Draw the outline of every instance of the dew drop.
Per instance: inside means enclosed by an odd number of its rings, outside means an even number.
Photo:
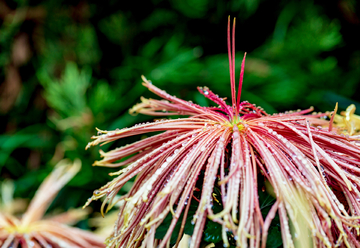
[[[339,204],[338,208],[339,206],[339,210],[343,211],[344,209],[344,205],[343,204]]]

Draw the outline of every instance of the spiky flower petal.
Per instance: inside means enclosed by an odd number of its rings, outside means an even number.
[[[105,197],[102,212],[108,202],[107,212],[115,203],[114,198],[122,186],[132,178],[137,177],[131,190],[122,198],[123,202],[113,233],[107,240],[108,247],[164,247],[169,245],[171,236],[177,223],[182,223],[176,243],[180,241],[190,207],[189,203],[193,198],[199,202],[192,220],[194,227],[191,239],[190,247],[199,247],[205,224],[208,218],[221,224],[224,246],[229,246],[229,235],[232,235],[237,247],[265,247],[270,224],[277,213],[280,219],[282,239],[284,247],[294,247],[293,237],[308,237],[303,225],[311,231],[310,235],[314,247],[332,247],[336,246],[359,247],[360,179],[360,158],[359,139],[355,137],[346,137],[337,133],[338,129],[332,123],[321,118],[327,114],[308,115],[313,109],[294,111],[282,114],[269,115],[262,109],[247,102],[240,102],[240,92],[244,67],[243,59],[238,98],[235,93],[235,80],[234,47],[230,43],[230,23],[228,41],[232,98],[231,107],[207,88],[199,88],[200,92],[219,106],[217,107],[202,107],[170,95],[156,87],[143,76],[143,85],[163,100],[143,99],[141,103],[132,108],[130,112],[157,116],[172,115],[184,115],[189,117],[174,119],[167,119],[114,131],[101,131],[88,146],[103,144],[134,135],[161,132],[137,142],[108,152],[100,152],[103,159],[94,163],[96,165],[114,167],[128,165],[111,175],[118,176],[95,192],[86,205],[93,200]],[[261,213],[257,186],[259,177],[263,177],[272,187],[276,200],[264,220]],[[163,238],[157,240],[155,233],[168,214],[172,214],[172,221]],[[214,200],[221,200],[223,207],[222,211],[214,213],[212,208]],[[220,187],[221,197],[217,199],[213,195],[214,187]],[[199,199],[193,195],[198,191],[198,185],[202,185]]]

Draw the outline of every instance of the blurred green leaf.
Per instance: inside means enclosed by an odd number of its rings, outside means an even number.
[[[20,147],[24,147],[32,149],[48,147],[51,141],[50,138],[46,133],[42,125],[38,124],[39,125],[34,125],[21,130],[14,134],[10,135],[0,135],[0,167],[6,165],[6,161],[14,150]]]
[[[91,69],[88,67],[84,67],[80,72],[78,69],[76,64],[69,62],[66,66],[64,73],[60,81],[56,81],[58,80],[53,81],[47,73],[43,70],[38,72],[38,77],[45,89],[45,98],[50,106],[53,108],[64,117],[73,116],[78,116],[85,111],[87,105],[86,100],[86,96],[85,94],[90,82],[91,76]]]
[[[207,10],[209,4],[208,0],[182,0],[184,1],[178,0],[173,0],[171,1],[173,5],[173,6],[183,14],[191,18],[199,18],[204,17],[205,14]]]
[[[127,22],[127,18],[124,16],[122,12],[118,12],[116,13],[111,15],[106,18],[102,19],[98,24],[100,29],[109,39],[110,40],[115,43],[120,44],[125,43],[128,38],[130,30],[129,27],[129,23]],[[118,30],[115,33],[114,30]]]
[[[142,23],[142,28],[146,31],[151,31],[161,26],[165,26],[170,24],[175,24],[177,20],[177,14],[173,11],[166,9],[155,9]]]

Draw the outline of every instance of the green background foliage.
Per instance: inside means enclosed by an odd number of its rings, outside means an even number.
[[[140,96],[153,97],[141,84],[140,75],[144,75],[157,86],[174,95],[206,106],[211,103],[196,91],[196,86],[207,86],[222,97],[230,97],[229,74],[226,41],[227,16],[237,17],[236,40],[236,61],[237,79],[243,54],[247,52],[242,98],[261,106],[270,113],[314,106],[317,111],[331,111],[337,101],[341,110],[354,102],[359,110],[360,53],[359,27],[359,3],[353,0],[323,1],[238,0],[226,1],[200,0],[102,1],[84,0],[76,1],[54,0],[7,0],[0,2],[0,117],[0,180],[7,178],[14,179],[16,186],[15,197],[31,198],[41,182],[57,162],[64,158],[80,158],[83,164],[81,172],[61,192],[51,208],[68,208],[81,206],[94,190],[111,179],[107,174],[113,169],[91,167],[93,161],[99,159],[98,148],[84,149],[91,136],[95,134],[95,127],[108,130],[130,126],[138,122],[151,121],[153,117],[129,115],[128,109],[139,101]],[[104,146],[100,149],[106,150],[135,141],[137,136]],[[96,202],[93,207],[98,211]]]

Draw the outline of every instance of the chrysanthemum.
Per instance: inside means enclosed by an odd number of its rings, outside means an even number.
[[[96,161],[93,165],[113,167],[127,166],[114,173],[117,177],[94,193],[87,203],[99,198],[106,197],[102,210],[108,201],[107,211],[114,203],[114,198],[122,186],[132,178],[137,176],[132,189],[122,198],[126,201],[120,209],[119,216],[112,234],[107,241],[108,247],[162,247],[169,246],[172,233],[177,225],[181,224],[177,232],[179,242],[191,210],[189,202],[194,199],[198,201],[197,207],[191,216],[193,229],[190,247],[199,247],[207,218],[221,224],[224,246],[229,246],[229,238],[239,247],[265,247],[269,226],[276,214],[279,215],[283,247],[294,247],[293,241],[298,237],[308,237],[307,228],[314,247],[332,247],[336,246],[359,247],[360,179],[360,152],[358,139],[337,134],[332,122],[319,118],[326,114],[308,115],[313,109],[269,115],[261,108],[247,102],[240,102],[245,56],[242,63],[239,88],[237,96],[235,90],[235,78],[234,25],[231,44],[229,19],[228,30],[228,48],[229,56],[232,106],[228,104],[207,88],[199,88],[200,92],[219,106],[213,107],[202,107],[170,95],[156,87],[143,76],[143,85],[163,100],[143,99],[141,103],[133,107],[129,112],[158,116],[183,115],[187,117],[176,119],[164,119],[114,131],[101,131],[88,146],[107,143],[134,135],[156,133],[135,143],[107,152],[101,152],[102,160]],[[262,217],[258,196],[258,181],[260,177],[272,186],[276,200],[265,218]],[[164,237],[158,238],[156,234],[157,229],[168,215],[172,215],[172,220]],[[214,212],[213,201],[221,202],[223,209],[219,212]],[[214,195],[214,187],[219,188],[220,193]]]
[[[76,223],[86,215],[86,211],[78,209],[74,209],[64,213],[45,218],[43,216],[54,198],[64,185],[80,170],[81,164],[79,160],[72,165],[63,160],[44,181],[39,188],[29,206],[21,218],[18,218],[4,209],[0,211],[0,244],[1,248],[15,248],[19,247],[28,248],[90,248],[88,247],[98,248],[105,247],[102,239],[87,231],[68,226],[66,225]]]

